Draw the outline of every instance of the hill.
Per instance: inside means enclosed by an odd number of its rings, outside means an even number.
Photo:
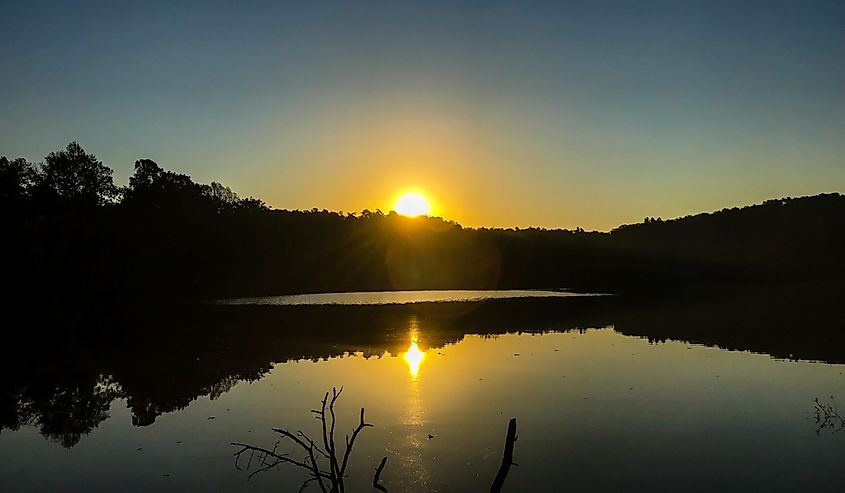
[[[272,210],[255,198],[242,199],[221,183],[199,184],[186,175],[166,171],[150,160],[138,160],[127,187],[114,185],[111,170],[74,142],[65,149],[50,154],[40,166],[18,159],[0,158],[0,226],[4,230],[0,263],[5,274],[4,293],[9,300],[35,300],[146,299],[173,300],[287,293],[403,289],[438,289],[563,288],[612,292],[676,289],[681,286],[840,279],[845,275],[845,197],[837,193],[770,200],[760,204],[668,220],[647,218],[641,223],[621,226],[607,233],[572,230],[467,228],[441,218],[409,218],[381,211],[346,214],[321,210],[302,211]]]

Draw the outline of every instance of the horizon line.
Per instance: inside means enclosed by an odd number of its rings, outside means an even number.
[[[379,207],[373,210],[365,209],[357,211],[330,210],[325,208],[295,209],[267,207],[270,212],[302,213],[306,214],[313,213],[322,213],[333,214],[343,217],[361,217],[365,211],[375,214],[379,213],[385,217],[393,215],[409,220],[428,219],[440,220],[447,223],[453,224],[463,229],[480,230],[500,230],[504,231],[511,230],[516,231],[531,230],[592,233],[608,234],[623,227],[644,224],[647,219],[658,220],[665,223],[703,215],[710,215],[732,210],[738,210],[765,205],[769,202],[798,200],[826,196],[837,196],[842,197],[844,193],[837,191],[830,191],[808,195],[777,197],[766,199],[761,202],[749,203],[714,210],[702,211],[665,219],[660,216],[646,216],[641,222],[623,223],[605,231],[595,229],[589,230],[577,226],[573,228],[559,227],[527,226],[469,226],[462,224],[456,220],[437,215],[406,216],[394,210],[382,211]]]

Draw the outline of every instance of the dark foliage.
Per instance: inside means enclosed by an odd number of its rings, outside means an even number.
[[[71,304],[100,297],[124,300],[152,299],[179,300],[262,294],[364,290],[464,288],[566,288],[617,292],[676,288],[682,286],[841,278],[845,272],[845,199],[841,194],[773,200],[757,205],[669,220],[647,218],[643,223],[623,226],[608,233],[541,229],[472,229],[438,218],[408,218],[379,211],[347,214],[316,210],[306,211],[271,210],[254,198],[242,199],[220,183],[197,184],[188,176],[165,170],[149,159],[138,160],[127,188],[119,190],[112,181],[110,169],[74,142],[36,166],[22,159],[0,159],[0,218],[5,235],[1,254],[6,300],[64,300]]]
[[[93,155],[86,153],[82,147],[76,142],[71,142],[66,149],[50,153],[36,174],[35,189],[41,201],[57,202],[66,207],[70,205],[86,207],[104,205],[116,199],[119,190],[114,184],[112,177],[112,170],[106,166]]]
[[[278,362],[322,359],[360,352],[367,356],[407,351],[409,327],[415,327],[425,338],[420,342],[422,350],[434,350],[459,341],[467,334],[537,333],[613,326],[618,333],[647,338],[655,344],[675,340],[768,354],[777,358],[820,360],[831,363],[845,363],[845,319],[841,305],[843,287],[836,284],[698,291],[685,295],[543,298],[373,306],[239,306],[192,304],[165,309],[149,307],[132,311],[103,309],[96,318],[76,319],[51,307],[15,319],[4,313],[4,346],[11,348],[0,361],[0,431],[34,424],[46,437],[69,448],[106,419],[112,399],[125,398],[135,426],[149,426],[162,414],[181,410],[200,396],[219,397],[241,381],[254,381],[263,377]]]

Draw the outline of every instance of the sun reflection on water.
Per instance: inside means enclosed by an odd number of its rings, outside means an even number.
[[[404,476],[410,480],[412,485],[425,488],[430,482],[430,477],[423,454],[426,434],[425,406],[421,387],[422,383],[419,379],[420,367],[427,353],[419,347],[420,336],[417,318],[412,316],[409,322],[409,332],[410,340],[407,350],[401,355],[407,364],[410,377],[410,385],[404,389],[407,397],[406,407],[402,421],[405,429],[400,464]]]
[[[421,350],[418,344],[419,340],[419,329],[416,317],[412,316],[409,322],[410,343],[408,348],[402,356],[408,365],[410,375],[413,381],[416,381],[418,377],[421,363],[425,358],[425,351]]]
[[[419,348],[416,334],[413,334],[408,350],[404,353],[403,357],[407,363],[411,377],[415,380],[418,378],[420,366],[425,357],[425,352]]]

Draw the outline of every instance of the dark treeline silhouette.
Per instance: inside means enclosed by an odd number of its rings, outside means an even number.
[[[618,333],[647,338],[655,344],[675,340],[768,354],[778,358],[845,363],[845,319],[842,315],[840,286],[815,284],[776,288],[709,290],[686,296],[635,297],[629,296],[542,298],[373,306],[229,306],[194,304],[160,311],[143,309],[116,319],[107,315],[80,321],[80,329],[53,331],[51,337],[32,337],[68,323],[64,313],[44,310],[12,323],[4,335],[4,347],[15,348],[0,359],[0,431],[33,424],[49,439],[70,448],[107,418],[112,400],[125,398],[135,426],[151,425],[161,414],[181,410],[202,395],[216,398],[240,382],[261,379],[275,363],[302,359],[317,360],[351,353],[399,355],[409,348],[411,327],[418,331],[420,348],[429,351],[460,340],[467,334],[543,333],[612,326]]]
[[[175,300],[249,295],[362,290],[460,288],[573,288],[615,292],[697,285],[842,278],[845,273],[845,197],[839,194],[773,200],[757,205],[669,220],[647,218],[643,223],[622,226],[608,233],[541,229],[471,229],[440,218],[408,218],[378,211],[349,214],[315,210],[307,211],[272,210],[255,198],[242,199],[221,183],[199,184],[186,175],[168,171],[148,159],[139,159],[126,187],[115,186],[110,169],[74,142],[35,165],[23,159],[0,158],[0,222],[4,238],[0,255],[5,299],[15,306],[31,306],[21,301],[64,300],[77,306],[88,297]]]

